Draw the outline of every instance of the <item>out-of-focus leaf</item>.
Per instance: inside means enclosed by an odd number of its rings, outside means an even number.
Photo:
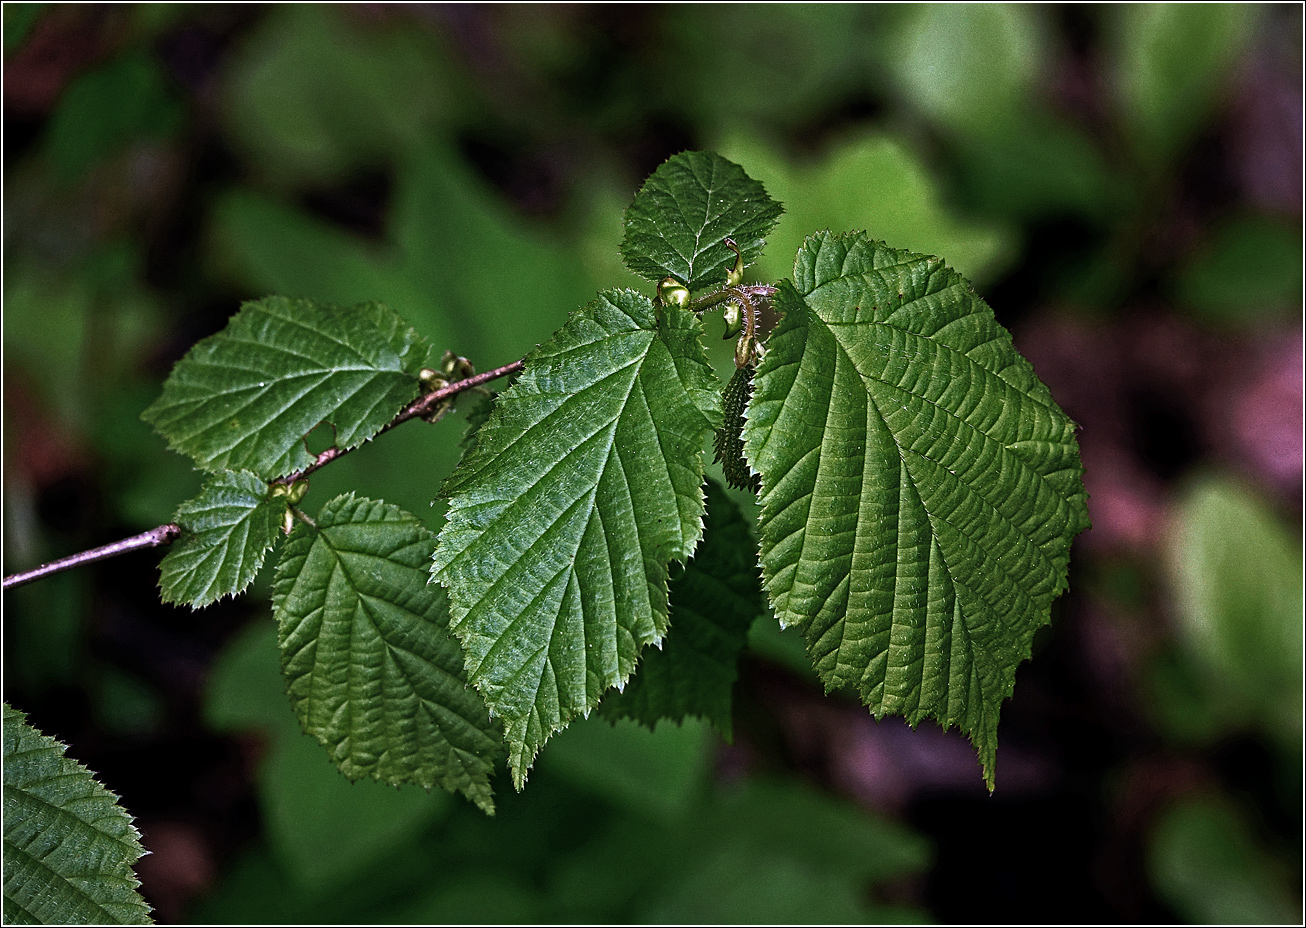
[[[16,2],[3,4],[3,52],[6,57],[16,50],[28,35],[37,20],[51,4],[39,3]]]
[[[276,632],[271,620],[253,625],[224,649],[210,677],[205,715],[216,729],[230,731],[263,730],[271,741],[270,750],[258,772],[258,795],[270,845],[294,884],[318,894],[361,870],[375,860],[410,842],[452,805],[449,793],[410,787],[398,789],[367,779],[352,783],[342,776],[315,738],[303,733],[286,696],[284,679],[278,664]]]
[[[1030,104],[1031,91],[1044,67],[1042,51],[1049,44],[1041,34],[1038,8],[1031,5],[998,3],[992,4],[923,4],[912,7],[892,45],[897,58],[894,74],[908,97],[929,117],[949,128],[973,134],[985,134],[1009,121]]]
[[[285,496],[270,497],[268,484],[259,477],[242,471],[220,473],[207,483],[199,496],[182,504],[173,519],[188,532],[170,547],[160,564],[162,597],[165,602],[184,603],[196,608],[206,606],[225,596],[233,596],[241,592],[251,583],[277,538],[287,506]]]
[[[445,591],[427,584],[435,537],[417,519],[393,506],[349,495],[327,502],[313,524],[296,526],[278,566],[273,602],[280,629],[279,640],[292,703],[306,730],[321,742],[346,777],[370,777],[394,785],[410,783],[459,791],[487,812],[494,812],[490,776],[501,737],[478,694],[467,685],[461,648],[449,632]]]
[[[524,223],[449,146],[428,144],[402,161],[396,179],[386,243],[375,243],[271,199],[237,190],[219,199],[214,212],[215,271],[243,287],[259,292],[289,293],[340,306],[379,299],[404,317],[438,348],[455,350],[484,369],[520,357],[549,336],[561,315],[594,295],[583,267],[574,253]]]
[[[1122,178],[1112,173],[1101,151],[1086,131],[1068,122],[1044,113],[1020,111],[1005,123],[967,135],[954,145],[960,179],[959,199],[979,215],[1022,221],[1070,215],[1098,223],[1106,223],[1128,205],[1129,191]]]
[[[144,54],[129,54],[76,79],[63,94],[49,125],[46,146],[57,175],[66,182],[77,179],[96,162],[114,154],[131,140],[143,137],[156,138],[173,132],[181,125],[183,114],[180,104],[174,97],[156,60]]]
[[[177,450],[189,455],[205,470],[247,469],[269,479],[303,469],[314,461],[303,439],[323,422],[330,423],[334,447],[344,450],[360,445],[387,424],[418,391],[417,374],[430,352],[426,341],[383,304],[364,304],[350,308],[323,307],[306,300],[271,297],[245,304],[222,331],[197,343],[173,369],[158,400],[141,414]]]
[[[1205,684],[1222,705],[1227,717],[1262,724],[1272,735],[1300,749],[1303,638],[1302,549],[1264,503],[1234,481],[1216,476],[1203,479],[1189,488],[1178,503],[1173,528],[1165,540],[1165,555],[1184,647],[1203,672]]]
[[[965,730],[975,745],[992,789],[999,705],[1011,694],[1017,665],[1028,657],[1033,634],[1050,619],[1050,603],[1065,588],[1070,541],[1089,524],[1075,429],[969,283],[939,259],[897,250],[859,234],[810,236],[795,261],[795,283],[782,282],[774,304],[784,315],[758,368],[744,436],[748,464],[762,476],[760,542],[764,583],[781,625],[802,627],[814,665],[827,687],[853,686],[875,715],[902,714],[914,724],[927,716]]]
[[[997,228],[964,222],[949,213],[934,179],[904,143],[887,134],[872,134],[844,141],[830,150],[823,158],[809,165],[791,164],[756,137],[738,135],[725,139],[718,149],[764,183],[769,193],[786,204],[786,211],[771,234],[755,275],[769,282],[793,275],[792,259],[808,234],[821,230],[842,231],[865,230],[874,238],[893,241],[897,246],[920,253],[949,255],[949,263],[972,280],[986,280],[1008,259],[1009,235]]]
[[[841,96],[857,94],[864,82],[867,44],[885,17],[873,4],[756,4],[743,16],[727,5],[675,5],[664,7],[663,30],[676,41],[657,43],[660,60],[658,87],[666,97],[661,105],[683,111],[699,126],[716,126],[735,120],[780,125],[799,124],[838,102]],[[759,54],[758,49],[774,50],[774,54]]]
[[[1214,798],[1184,798],[1162,812],[1148,848],[1148,867],[1157,892],[1190,924],[1299,924],[1302,918],[1300,899],[1294,899],[1273,857],[1259,845],[1242,816],[1226,800]]]
[[[738,675],[738,660],[752,622],[765,607],[757,571],[756,544],[739,509],[715,481],[707,481],[707,515],[702,543],[683,569],[673,569],[670,585],[671,628],[660,650],[645,648],[635,675],[621,692],[607,694],[599,709],[607,719],[633,718],[653,729],[662,718],[679,723],[691,715],[708,720],[730,740],[732,732],[732,687]]]
[[[3,707],[4,852],[3,883],[3,915],[6,924],[150,924],[149,908],[139,895],[132,867],[145,852],[132,819],[117,802],[118,797],[99,784],[84,766],[65,756],[66,746],[29,726],[24,715],[5,703]]]
[[[643,920],[664,923],[861,923],[925,921],[925,913],[906,906],[867,905],[867,884],[921,871],[928,861],[928,846],[919,836],[858,809],[793,784],[750,782],[711,805],[693,826],[693,849],[680,852],[687,858],[677,874],[665,879],[642,900]]]
[[[349,169],[396,156],[426,136],[458,106],[451,73],[434,33],[421,29],[366,22],[342,8],[326,5],[296,4],[272,9],[253,35],[244,41],[225,72],[222,116],[233,140],[248,157],[251,166],[278,185],[297,186],[326,183],[342,177]]]
[[[702,442],[720,417],[720,395],[700,343],[700,326],[694,314],[674,306],[656,308],[650,299],[632,291],[610,291],[572,315],[567,325],[527,358],[523,374],[498,399],[488,421],[478,431],[476,444],[444,486],[450,513],[434,557],[433,578],[450,590],[451,626],[466,650],[469,677],[504,723],[514,780],[519,790],[537,751],[554,732],[597,705],[605,689],[626,683],[642,646],[661,639],[667,630],[667,562],[688,558],[702,533]]]
[[[1250,39],[1260,12],[1256,4],[1178,3],[1174,4],[1132,4],[1120,6],[1111,19],[1116,47],[1116,76],[1125,119],[1139,154],[1148,162],[1159,166],[1175,158],[1217,106],[1232,68]]]
[[[1178,275],[1177,295],[1185,305],[1214,321],[1251,322],[1283,316],[1286,311],[1299,312],[1302,301],[1302,232],[1300,224],[1289,224],[1266,217],[1249,216],[1231,220],[1216,229],[1213,238]]]
[[[574,723],[554,739],[539,760],[540,775],[561,777],[620,806],[656,821],[669,822],[682,821],[698,799],[709,765],[709,746],[713,737],[707,724],[689,718],[679,725],[661,724],[654,732],[626,718],[612,723],[596,716]]]
[[[691,151],[675,155],[656,169],[636,195],[625,215],[625,238],[619,247],[629,269],[654,282],[670,275],[693,291],[724,282],[738,258],[724,242],[729,237],[739,247],[745,267],[757,260],[765,245],[765,239],[783,210],[781,204],[769,197],[762,185],[747,175],[739,166],[712,152]]]

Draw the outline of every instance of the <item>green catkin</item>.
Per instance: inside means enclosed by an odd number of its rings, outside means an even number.
[[[731,487],[758,492],[760,487],[759,476],[751,472],[743,456],[743,446],[742,431],[745,420],[744,411],[752,393],[753,371],[751,367],[737,368],[723,392],[724,419],[722,427],[716,432],[715,447],[715,460],[722,464],[724,476]]]

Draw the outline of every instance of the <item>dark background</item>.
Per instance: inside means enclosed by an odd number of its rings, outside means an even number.
[[[488,821],[459,798],[345,782],[296,726],[277,677],[266,571],[251,594],[196,612],[159,605],[156,553],[131,555],[4,594],[4,697],[116,791],[143,831],[142,891],[160,920],[341,921],[1299,921],[1302,889],[1302,15],[1300,6],[428,5],[262,6],[4,4],[4,571],[16,570],[165,523],[200,479],[138,419],[177,359],[249,299],[275,292],[344,304],[380,298],[432,340],[487,369],[522,356],[603,286],[643,286],[620,265],[621,212],[647,173],[678,150],[712,147],[741,165],[788,208],[754,279],[785,277],[804,233],[863,228],[892,245],[939,254],[970,278],[1081,430],[1093,528],[1075,542],[1069,583],[1003,711],[996,794],[986,795],[971,746],[955,732],[874,720],[850,698],[824,695],[794,642],[760,619],[740,674],[733,745],[694,723],[649,733],[592,719],[549,742],[523,795],[501,782],[499,815]],[[407,425],[313,477],[313,507],[350,487],[439,522],[430,502],[455,459],[461,424],[455,417],[434,427]]]

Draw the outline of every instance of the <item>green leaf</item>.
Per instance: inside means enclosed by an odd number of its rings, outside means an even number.
[[[1215,227],[1211,238],[1179,273],[1176,282],[1177,297],[1206,319],[1215,322],[1255,322],[1268,321],[1297,311],[1302,301],[1302,231],[1299,224],[1287,224],[1275,217],[1251,215],[1229,219]]]
[[[675,306],[656,310],[650,299],[632,291],[609,291],[576,313],[554,337],[527,357],[520,379],[500,396],[488,421],[479,429],[475,446],[444,486],[450,512],[434,558],[433,577],[449,589],[453,629],[466,649],[468,674],[505,725],[515,782],[519,789],[539,746],[572,718],[593,708],[606,688],[626,682],[643,645],[661,639],[667,628],[667,561],[689,557],[701,534],[703,507],[703,442],[720,417],[719,389],[701,346],[698,319]]]
[[[85,767],[65,756],[66,746],[30,727],[24,714],[5,704],[3,709],[4,853],[3,876],[4,888],[3,917],[6,924],[62,924],[77,923],[150,924],[149,907],[140,897],[132,867],[145,852],[131,818],[116,801],[118,797],[99,784]]]
[[[795,260],[796,285],[783,281],[774,305],[785,314],[757,371],[745,432],[745,454],[761,478],[761,549],[764,583],[782,625],[802,628],[817,671],[828,687],[852,686],[877,717],[901,713],[914,724],[927,715],[962,728],[976,745],[991,789],[998,713],[1036,629],[1048,621],[1051,601],[1065,587],[1069,542],[1088,522],[1074,427],[966,281],[937,258],[896,251],[862,234],[821,234],[809,238]]]
[[[269,497],[268,483],[249,472],[225,472],[217,475],[204,486],[199,496],[182,504],[173,519],[188,531],[168,552],[160,564],[162,599],[166,602],[187,604],[195,608],[206,606],[223,597],[240,593],[253,581],[267,553],[275,544],[287,504],[285,496]]]
[[[784,208],[769,197],[761,184],[751,178],[737,165],[711,152],[685,152],[668,159],[650,176],[625,213],[625,236],[620,251],[629,269],[654,282],[671,275],[693,291],[724,282],[737,257],[723,241],[731,237],[742,252],[745,265],[755,262],[764,248],[765,240]]]
[[[445,592],[427,585],[427,570],[436,539],[415,517],[382,502],[356,498],[349,494],[326,503],[313,526],[300,525],[292,533],[277,572],[273,595],[283,665],[291,700],[302,725],[324,745],[343,774],[351,778],[370,777],[390,784],[413,783],[460,791],[488,813],[494,810],[489,778],[500,737],[481,699],[467,686],[461,650],[449,632]]]
[[[867,229],[906,248],[928,254],[948,254],[953,265],[972,279],[990,279],[1014,256],[1013,235],[992,223],[981,224],[958,217],[938,179],[908,141],[891,133],[873,132],[847,137],[830,146],[819,159],[809,163],[794,162],[758,137],[738,133],[723,140],[722,149],[749,169],[777,197],[787,204],[786,212],[768,239],[769,247],[758,263],[757,273],[765,280],[776,280],[792,273],[791,259],[811,231],[823,229]]]
[[[707,719],[730,740],[732,733],[732,687],[738,675],[738,657],[746,642],[751,622],[765,609],[756,568],[755,545],[747,522],[725,490],[710,479],[707,483],[707,515],[703,540],[693,558],[680,570],[673,569],[670,586],[671,628],[661,649],[647,651],[641,659],[637,673],[623,691],[606,695],[600,712],[609,719],[632,718],[652,728],[663,717],[679,723],[690,715]]]
[[[1141,155],[1157,165],[1175,158],[1216,109],[1222,89],[1254,33],[1261,10],[1250,4],[1211,3],[1207,4],[1133,4],[1122,6],[1119,16],[1111,19],[1115,33],[1117,77],[1126,126]]]
[[[320,423],[331,423],[335,447],[346,451],[373,436],[418,393],[417,375],[430,351],[424,340],[384,305],[372,303],[341,309],[283,297],[270,297],[245,304],[222,331],[199,342],[174,368],[159,399],[142,414],[176,450],[189,455],[206,471],[246,469],[269,479],[307,467],[314,459],[304,446],[304,437]]]
[[[1294,924],[1302,922],[1301,895],[1289,888],[1293,881],[1290,874],[1256,838],[1244,815],[1225,797],[1200,795],[1180,798],[1160,815],[1147,851],[1148,869],[1157,892],[1190,924]]]
[[[1178,620],[1178,630],[1184,649],[1196,664],[1200,684],[1225,719],[1260,723],[1275,737],[1290,744],[1294,756],[1300,752],[1302,712],[1302,557],[1300,544],[1263,501],[1229,478],[1208,477],[1190,486],[1178,501],[1175,523],[1165,539],[1164,554]]]

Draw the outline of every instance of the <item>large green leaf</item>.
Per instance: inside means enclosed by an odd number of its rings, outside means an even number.
[[[853,686],[876,716],[903,714],[914,724],[927,715],[962,728],[973,739],[992,787],[998,713],[1036,629],[1048,621],[1051,600],[1065,587],[1070,539],[1089,524],[1073,423],[1064,415],[968,283],[937,258],[897,251],[864,235],[823,233],[808,239],[794,263],[796,285],[783,281],[775,304],[785,315],[757,372],[745,433],[745,455],[761,477],[761,548],[764,583],[782,625],[801,627],[818,672],[828,687]]]
[[[291,701],[304,728],[326,747],[337,765],[348,778],[371,777],[390,784],[413,783],[459,791],[488,812],[494,810],[489,780],[500,735],[480,697],[467,686],[461,650],[447,629],[448,617],[445,593],[426,582],[435,538],[416,518],[391,505],[350,495],[327,502],[313,526],[299,525],[288,540],[274,585],[274,610]]]
[[[761,184],[751,178],[737,165],[711,152],[686,152],[672,157],[651,174],[624,215],[626,232],[620,251],[629,269],[653,281],[672,276],[693,290],[724,283],[737,258],[724,242],[731,237],[741,250],[745,264],[755,262],[765,246],[764,240],[783,210],[780,204],[770,198]]]
[[[64,755],[67,747],[29,726],[24,715],[5,703],[3,709],[3,820],[3,917],[6,924],[150,924],[149,907],[140,897],[132,867],[145,852],[131,818],[117,803],[117,797],[97,782],[86,768]]]
[[[465,646],[469,676],[504,722],[515,781],[519,789],[538,749],[551,733],[596,706],[604,689],[627,681],[642,646],[662,638],[667,628],[667,562],[688,557],[702,532],[703,441],[720,419],[719,389],[701,348],[699,323],[692,314],[672,306],[656,311],[650,299],[632,291],[609,291],[573,315],[564,328],[528,357],[520,379],[501,395],[468,454],[445,486],[450,512],[434,558],[433,577],[449,589],[453,629]]]
[[[647,650],[641,657],[638,672],[620,693],[608,693],[600,707],[605,718],[629,717],[652,727],[663,717],[679,723],[691,715],[707,719],[729,739],[732,733],[732,687],[738,675],[738,657],[745,645],[752,621],[765,609],[756,568],[755,545],[747,521],[722,487],[710,479],[707,484],[707,516],[702,544],[683,569],[673,569],[670,586],[671,628],[660,650]]]
[[[196,608],[209,605],[222,597],[241,593],[253,580],[275,542],[287,504],[285,496],[270,497],[268,483],[249,472],[223,472],[206,483],[199,496],[182,504],[173,519],[188,531],[168,552],[160,563],[162,599],[166,602],[184,603]]]
[[[376,434],[419,391],[416,376],[430,353],[425,341],[384,305],[372,303],[349,308],[324,307],[306,300],[270,297],[245,304],[222,331],[199,342],[174,368],[159,399],[142,414],[175,449],[190,456],[205,470],[242,469],[270,478],[301,470],[314,460],[304,444],[305,435],[321,423],[330,423],[336,448],[351,449]]]

